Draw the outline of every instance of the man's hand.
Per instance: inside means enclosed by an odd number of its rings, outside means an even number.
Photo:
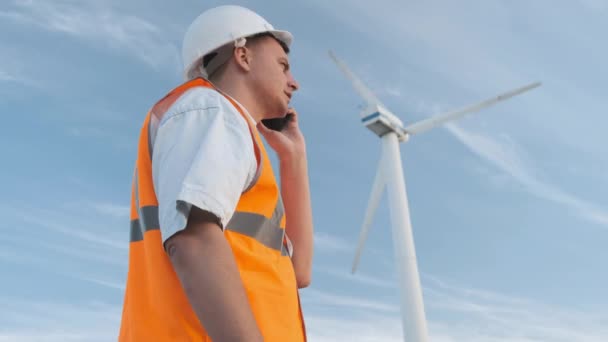
[[[234,257],[226,239],[214,216],[193,206],[185,229],[168,239],[165,245],[171,261],[191,305],[203,326],[213,341],[262,341],[262,337],[249,305]]]
[[[285,128],[281,131],[277,131],[269,129],[261,122],[257,125],[258,130],[264,137],[270,146],[277,154],[281,161],[288,160],[292,160],[299,157],[305,156],[306,152],[305,139],[299,128],[298,121],[298,113],[292,108],[290,108],[287,114],[293,114],[293,118],[287,124]]]

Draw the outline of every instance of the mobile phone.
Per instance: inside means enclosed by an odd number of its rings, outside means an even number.
[[[268,119],[263,119],[262,122],[267,128],[277,131],[282,131],[293,118],[294,114],[290,113],[289,113],[284,116],[284,117]]]

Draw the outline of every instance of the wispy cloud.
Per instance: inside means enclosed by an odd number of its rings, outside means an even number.
[[[608,9],[608,1],[604,0],[579,0],[582,5],[586,8],[592,11],[604,11]]]
[[[89,243],[93,245],[109,247],[119,250],[126,250],[128,247],[126,242],[107,237],[101,232],[94,232],[84,229],[79,229],[82,227],[73,227],[68,224],[55,222],[40,218],[34,217],[23,217],[23,221],[31,224],[35,224],[41,227],[73,237]]]
[[[102,245],[90,245],[83,247],[82,243],[78,243],[73,241],[49,242],[44,240],[22,238],[14,237],[0,236],[0,240],[7,242],[4,248],[0,253],[0,258],[17,265],[32,264],[52,270],[64,265],[57,263],[57,256],[63,256],[75,260],[89,263],[94,261],[96,265],[110,265],[113,267],[126,267],[127,263],[127,255],[126,251],[117,251]],[[49,255],[54,257],[49,259]]]
[[[17,63],[12,63],[8,61],[4,58],[0,57],[0,63],[4,64],[0,66],[0,68],[4,68],[4,70],[0,70],[0,87],[4,83],[16,84],[21,85],[33,87],[40,87],[39,83],[32,79],[28,77],[23,75],[20,70],[23,68],[17,67]],[[12,70],[8,71],[9,67]]]
[[[453,284],[431,276],[426,276],[424,290],[427,315],[431,340],[443,342],[472,341],[516,342],[549,341],[553,342],[582,341],[596,342],[608,340],[608,316],[604,313],[594,313],[554,307],[527,299]],[[316,300],[305,302],[304,307],[310,309],[311,313],[307,315],[307,326],[312,340],[319,341],[347,340],[352,341],[402,341],[401,321],[397,306],[368,300],[364,298],[355,298],[321,292],[310,293],[307,289],[304,296],[311,295]],[[319,314],[321,308],[335,306],[342,308],[341,314]]]
[[[401,89],[397,87],[393,86],[388,86],[383,90],[389,95],[390,95],[394,97],[401,97],[402,95]]]
[[[403,340],[401,331],[400,320],[397,315],[388,316],[366,315],[363,317],[356,317],[342,318],[331,315],[320,315],[314,314],[306,316],[307,329],[309,340],[317,342],[351,341],[354,342],[375,342],[379,341],[388,342],[402,342]]]
[[[128,243],[127,223],[128,219],[124,215],[124,209],[119,206],[115,207],[98,201],[81,201],[81,203],[91,203],[91,205],[77,206],[77,210],[70,209],[68,214],[60,210],[37,208],[26,205],[20,206],[5,205],[0,207],[0,212],[6,220],[26,229],[7,229],[0,236],[0,240],[5,241],[6,252],[3,257],[17,264],[28,263],[60,268],[60,264],[53,263],[52,259],[44,258],[43,255],[63,256],[67,260],[95,262],[100,265],[126,266]],[[117,218],[125,221],[123,229],[114,227]],[[27,254],[20,258],[19,253]]]
[[[121,219],[129,217],[130,209],[129,205],[124,205],[112,203],[104,202],[93,202],[89,205],[98,213],[105,216],[106,215],[112,217]]]
[[[37,27],[48,31],[60,33],[97,44],[100,43],[117,51],[126,51],[132,56],[157,69],[169,65],[177,69],[179,56],[176,46],[165,37],[161,28],[153,23],[135,15],[123,14],[97,3],[32,1],[15,1],[11,9],[0,11],[0,18],[12,21],[22,25]]]
[[[465,129],[456,124],[448,124],[447,129],[470,150],[486,161],[492,164],[523,185],[528,192],[542,199],[548,200],[576,211],[580,217],[597,224],[608,226],[608,212],[596,205],[569,193],[557,186],[541,180],[532,163],[528,162],[525,151],[505,135],[503,135],[503,142],[480,133]]]
[[[350,243],[343,239],[324,232],[316,232],[314,236],[314,240],[315,248],[318,248],[322,250],[333,252],[354,252],[354,246]]]
[[[0,259],[7,263],[21,265],[25,263],[41,265],[46,265],[50,264],[49,260],[42,255],[38,255],[24,254],[22,249],[17,250],[12,248],[9,244],[9,246],[4,246],[4,248],[0,249]]]
[[[354,274],[352,274],[344,270],[320,266],[315,268],[315,270],[339,279],[347,281],[352,282],[358,283],[362,285],[369,285],[382,288],[392,288],[396,287],[396,280],[392,281],[382,278],[369,275],[358,271]]]
[[[80,276],[79,279],[93,283],[99,285],[115,290],[124,291],[125,289],[125,284],[123,283],[118,282],[115,280],[109,280],[101,279],[97,277],[93,276]]]
[[[338,307],[347,308],[350,310],[358,309],[359,310],[371,310],[379,312],[399,312],[399,307],[393,304],[389,304],[374,300],[371,300],[364,297],[358,297],[332,293],[317,290],[313,288],[309,288],[304,292],[302,297],[305,302],[318,307]]]
[[[5,82],[13,82],[18,81],[18,78],[9,73],[5,71],[0,70],[0,82],[4,81]]]
[[[3,309],[0,313],[0,342],[16,341],[21,342],[38,341],[42,342],[87,341],[106,341],[117,340],[120,315],[120,307],[100,302],[92,302],[77,304],[69,304],[60,302],[6,298],[0,298],[0,305]]]
[[[433,321],[433,332],[450,338],[455,341],[465,340],[471,341],[605,341],[608,337],[608,316],[604,313],[593,313],[555,307],[527,299],[471,288],[467,288],[434,279],[424,288],[431,317],[436,314],[443,316],[452,314],[454,318],[454,323],[448,323],[444,321]]]
[[[63,213],[48,209],[19,208],[10,206],[1,206],[0,211],[7,222],[13,222],[19,229],[5,229],[0,236],[3,246],[0,257],[9,269],[18,270],[11,274],[12,281],[27,287],[31,287],[28,272],[35,272],[47,280],[66,281],[71,289],[79,288],[84,293],[91,293],[91,284],[99,285],[90,298],[100,298],[105,288],[110,290],[106,293],[118,294],[117,299],[124,290],[122,281],[128,260],[126,250],[127,242],[121,243],[109,237],[93,233],[86,222],[79,221],[78,217],[64,217]],[[99,302],[94,299],[87,301],[78,300],[61,288],[51,289],[51,293],[60,293],[61,299],[51,299],[40,296],[48,295],[47,291],[37,291],[48,284],[34,284],[31,298],[0,297],[0,341],[16,341],[20,342],[39,341],[108,341],[115,340],[118,333],[121,308],[117,305]],[[9,294],[15,293],[16,289],[8,287]],[[103,225],[105,221],[97,223]]]

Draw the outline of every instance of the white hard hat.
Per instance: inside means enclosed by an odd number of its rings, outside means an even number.
[[[243,38],[265,32],[269,33],[289,47],[293,39],[292,34],[286,31],[277,30],[261,16],[246,8],[232,5],[226,5],[209,9],[198,16],[192,23],[185,34],[182,47],[182,58],[184,69],[184,74],[187,79],[191,79],[202,58],[212,52],[220,52],[224,50],[223,59],[216,56],[212,66],[207,66],[198,71],[202,76],[206,77],[218,67],[225,62],[235,46],[243,46],[245,42]],[[225,46],[227,49],[218,49]]]

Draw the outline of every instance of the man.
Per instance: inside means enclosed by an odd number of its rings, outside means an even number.
[[[298,115],[288,104],[298,85],[290,72],[288,54],[292,38],[291,33],[276,30],[256,13],[238,6],[221,6],[204,12],[192,24],[184,37],[183,54],[187,82],[175,89],[153,106],[141,130],[132,195],[129,268],[119,341],[304,341],[306,336],[297,289],[309,286],[311,275],[313,233],[305,142],[298,126]],[[277,184],[259,132],[277,154],[280,164],[280,190]],[[269,130],[261,120],[284,117],[289,113],[293,118],[282,131]]]

